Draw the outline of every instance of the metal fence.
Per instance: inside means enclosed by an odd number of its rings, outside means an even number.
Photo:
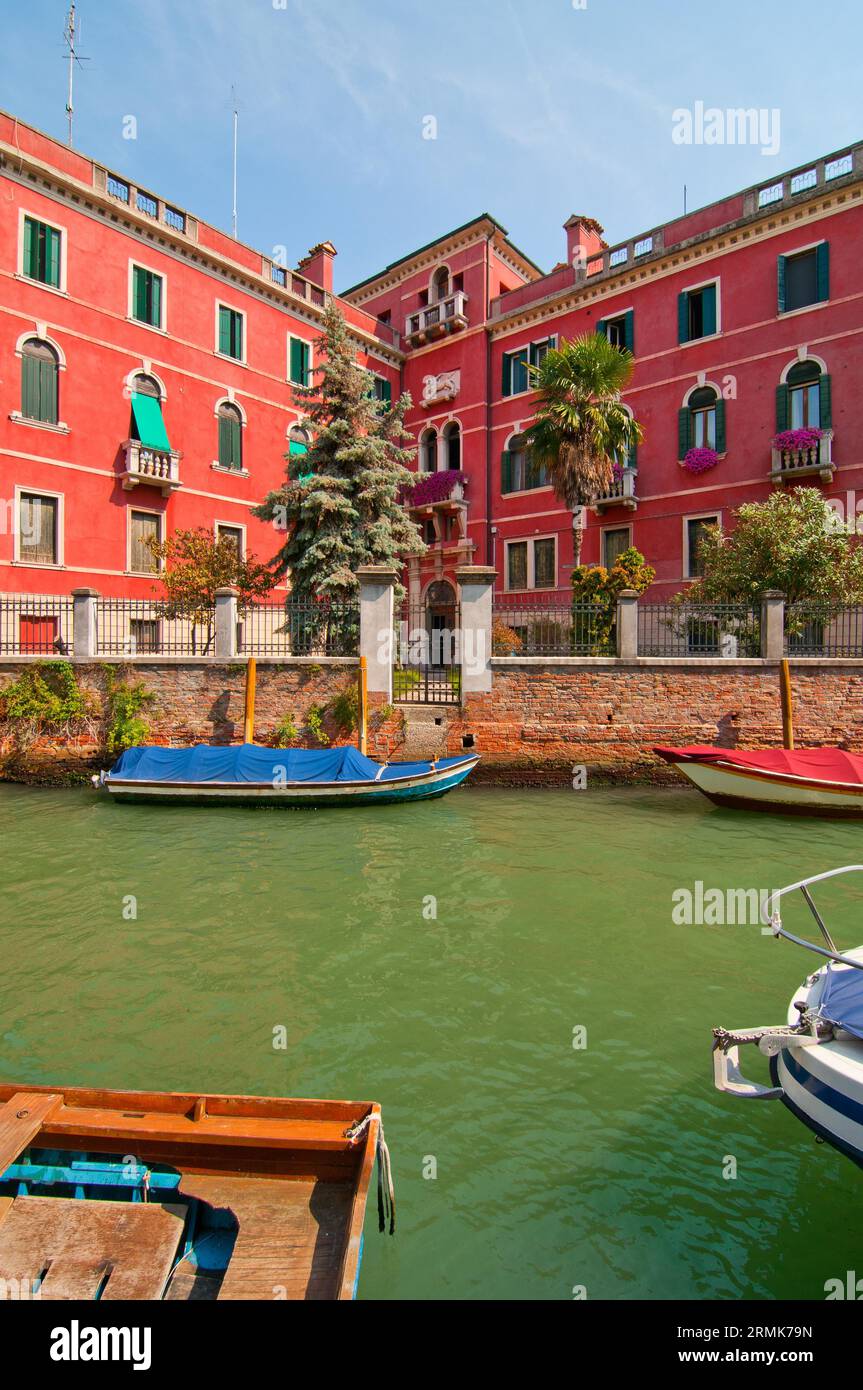
[[[73,599],[69,596],[15,595],[0,595],[0,655],[27,655],[64,656],[71,655],[73,650]]]
[[[459,704],[462,691],[462,634],[459,604],[454,601],[431,607],[422,601],[405,598],[396,616],[393,652],[393,700],[398,703]]]
[[[730,603],[676,603],[638,604],[638,652],[639,656],[672,657],[700,656],[727,658],[761,656],[761,619],[760,608]]]
[[[498,594],[494,598],[492,641],[492,655],[497,656],[538,656],[615,655],[615,610],[606,606],[582,602],[575,604],[561,596]]]
[[[175,615],[166,603],[158,600],[98,598],[95,605],[96,649],[99,656],[143,656],[147,655],[214,656],[215,640],[215,608],[206,610],[198,619]]]
[[[237,652],[244,655],[283,657],[298,656],[354,656],[358,653],[360,613],[358,601],[310,600],[275,603],[257,603],[243,606],[238,613],[237,636]]]
[[[863,606],[848,607],[837,611],[821,605],[803,602],[785,606],[785,653],[790,656],[841,657],[863,657]]]

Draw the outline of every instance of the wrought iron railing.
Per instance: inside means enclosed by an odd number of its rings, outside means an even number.
[[[288,658],[292,656],[356,656],[359,649],[359,602],[320,599],[290,600],[285,603],[256,603],[243,606],[238,613],[237,649],[239,654]]]
[[[863,606],[853,606],[838,610],[810,602],[800,602],[785,606],[785,651],[788,656],[840,657],[863,658]]]
[[[759,608],[735,603],[670,603],[638,604],[638,656],[671,657],[699,656],[727,658],[744,657],[757,657],[761,655],[761,617]]]
[[[521,594],[495,594],[493,609],[492,654],[496,656],[534,656],[615,655],[615,610],[605,605],[580,602],[573,604],[567,595],[525,593]]]
[[[68,656],[73,652],[73,600],[70,596],[16,595],[0,595],[0,655]]]
[[[215,654],[215,609],[205,609],[197,615],[189,616],[179,614],[164,601],[120,598],[98,598],[95,605],[96,651],[99,656],[133,657],[151,655],[190,656],[211,656]]]

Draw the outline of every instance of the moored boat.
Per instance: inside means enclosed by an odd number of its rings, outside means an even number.
[[[441,796],[463,782],[480,760],[477,755],[410,763],[377,763],[351,746],[323,750],[275,749],[249,743],[231,746],[198,745],[187,749],[141,745],[125,751],[111,769],[93,778],[94,785],[120,800],[236,802],[297,807],[353,806],[428,799]]]
[[[23,1298],[145,1300],[351,1299],[356,1295],[367,1193],[377,1155],[380,1229],[394,1228],[394,1204],[379,1106],[371,1103],[0,1084],[0,1288]]]
[[[815,883],[852,872],[863,872],[863,865],[837,869],[793,883],[771,895],[762,914],[776,936],[780,936],[824,958],[825,963],[805,980],[791,1000],[784,1025],[738,1029],[713,1029],[714,1082],[718,1089],[745,1099],[780,1099],[793,1114],[818,1135],[863,1167],[863,946],[844,953],[838,951],[808,888]],[[783,927],[778,903],[784,894],[800,889],[821,930],[823,947],[791,934]],[[747,1080],[740,1071],[739,1048],[753,1044],[769,1060],[771,1087]]]
[[[714,803],[721,806],[792,814],[840,817],[863,817],[863,757],[838,748],[740,750],[704,745],[679,747],[655,747],[654,752],[674,766]]]

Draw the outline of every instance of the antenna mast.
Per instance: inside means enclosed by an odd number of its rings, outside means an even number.
[[[75,63],[82,67],[82,60],[76,47],[76,8],[73,0],[69,10],[64,36],[68,51],[68,91],[66,109],[68,124],[68,143],[71,147],[73,143],[73,83]]]
[[[231,90],[233,110],[233,190],[232,213],[232,234],[235,240],[237,237],[237,155],[238,133],[238,113],[233,84]]]

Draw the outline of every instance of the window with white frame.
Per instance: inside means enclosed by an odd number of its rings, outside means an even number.
[[[514,350],[502,353],[502,396],[507,397],[523,393],[531,389],[529,367],[538,368],[549,350],[556,347],[557,343],[556,335],[552,335]]]
[[[62,564],[61,545],[61,497],[56,494],[48,494],[21,489],[18,494],[17,556],[18,561],[36,565],[55,566]]]
[[[160,572],[161,564],[159,559],[152,549],[153,544],[160,543],[162,539],[162,514],[143,511],[132,510],[130,514],[129,527],[129,568],[132,573],[153,574]]]
[[[556,583],[556,537],[537,537],[506,542],[506,586],[508,591],[554,588]]]
[[[696,578],[703,574],[704,567],[702,549],[705,536],[708,528],[718,526],[720,522],[720,514],[713,513],[684,518],[684,577]]]

